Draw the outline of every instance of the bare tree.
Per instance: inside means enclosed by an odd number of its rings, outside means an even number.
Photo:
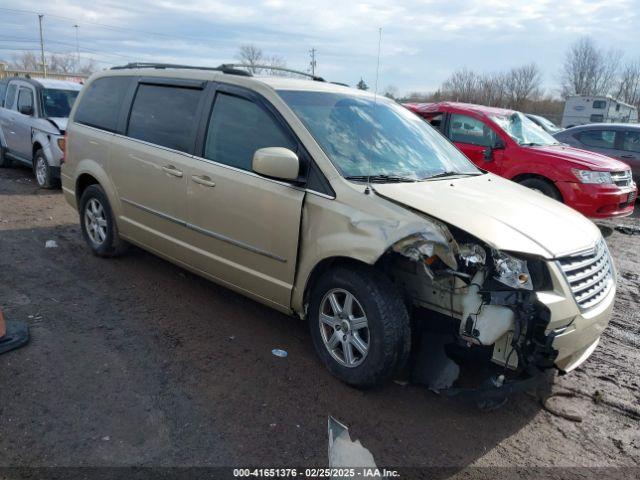
[[[518,110],[524,110],[528,103],[541,95],[541,84],[542,80],[540,71],[538,67],[534,62],[530,64],[513,68],[504,75],[504,92],[506,96],[506,102],[508,107]]]
[[[574,43],[566,54],[561,80],[562,93],[565,97],[572,94],[589,95],[606,95],[611,93],[615,85],[618,70],[622,55],[620,51],[614,50],[605,51],[599,48],[590,37],[583,37]]]
[[[77,72],[75,73],[79,73],[85,75],[90,75],[98,70],[97,63],[93,58],[88,58],[84,63],[80,65]]]
[[[262,68],[258,65],[265,65],[280,68],[286,68],[286,60],[278,55],[266,56],[262,50],[262,49],[252,44],[240,45],[236,58],[241,63],[247,66],[248,71],[253,74],[259,74],[264,72],[272,74],[276,73],[276,70]]]
[[[48,70],[52,72],[61,73],[70,73],[75,71],[77,61],[76,57],[72,54],[52,54],[48,56],[47,64]]]
[[[255,66],[262,64],[264,60],[264,55],[262,49],[254,45],[250,44],[240,45],[237,55],[236,53],[236,59],[241,63],[248,66],[247,69],[253,74],[259,73],[260,69]]]
[[[11,64],[12,67],[19,70],[34,71],[43,69],[38,57],[32,52],[24,52],[18,55],[14,55]]]
[[[383,94],[384,96],[390,99],[395,100],[397,99],[399,95],[399,91],[397,87],[393,85],[389,85],[384,89]]]
[[[630,104],[640,106],[640,57],[636,60],[627,63],[621,68],[618,85],[616,91],[616,98]]]

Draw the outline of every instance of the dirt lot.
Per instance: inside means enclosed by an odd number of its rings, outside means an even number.
[[[336,416],[372,452],[378,465],[451,467],[450,474],[468,467],[500,466],[521,467],[627,466],[640,467],[640,354],[638,350],[640,333],[640,238],[614,233],[608,240],[620,270],[619,291],[613,320],[592,358],[576,372],[556,380],[554,390],[573,394],[560,402],[582,415],[579,423],[548,413],[530,394],[518,394],[497,412],[481,413],[469,402],[441,397],[422,387],[392,383],[372,391],[357,391],[338,382],[317,362],[305,325],[208,282],[135,247],[123,258],[104,260],[92,256],[81,240],[76,214],[64,201],[60,192],[39,191],[26,168],[0,169],[0,304],[8,318],[28,321],[33,339],[26,347],[0,356],[0,466],[209,466],[216,465],[327,466],[327,415]],[[288,358],[273,357],[272,348],[286,349]],[[567,478],[563,470],[549,470],[552,477]],[[59,248],[45,249],[46,240],[55,239]],[[597,470],[586,471],[585,475],[603,478]],[[637,217],[624,222],[639,224]]]

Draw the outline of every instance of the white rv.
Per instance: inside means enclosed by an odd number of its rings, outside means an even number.
[[[567,97],[565,104],[561,125],[564,128],[592,123],[638,123],[638,111],[637,107],[618,101],[609,96],[589,96],[576,95]]]

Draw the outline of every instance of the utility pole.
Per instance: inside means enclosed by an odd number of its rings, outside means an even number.
[[[42,22],[44,15],[42,14],[38,14],[39,26],[40,38],[41,54],[41,58],[43,75],[46,79],[47,73],[45,55],[44,45],[43,32]]]
[[[80,58],[79,49],[78,30],[79,26],[80,25],[76,24],[72,26],[75,28],[76,46],[76,60],[75,71],[77,74],[79,70]]]
[[[315,70],[317,66],[316,57],[316,51],[318,51],[314,48],[312,48],[309,53],[310,53],[311,58],[310,65],[311,73],[314,77],[315,75]]]

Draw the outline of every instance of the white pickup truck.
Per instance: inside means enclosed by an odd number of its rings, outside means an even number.
[[[64,152],[64,135],[69,114],[82,85],[67,81],[16,77],[10,79],[5,86],[4,96],[0,100],[0,167],[10,166],[14,162],[19,162],[32,167],[39,187],[54,188],[60,184],[60,167]]]

